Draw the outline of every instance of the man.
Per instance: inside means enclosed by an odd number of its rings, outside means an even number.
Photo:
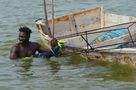
[[[10,53],[10,59],[16,59],[25,57],[29,57],[35,54],[37,50],[40,54],[41,53],[47,51],[41,47],[41,45],[35,42],[31,42],[29,41],[30,35],[32,32],[28,27],[20,27],[19,30],[20,31],[19,36],[19,43],[16,44],[11,48]]]

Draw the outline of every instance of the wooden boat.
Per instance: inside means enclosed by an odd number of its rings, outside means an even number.
[[[97,8],[86,10],[81,11],[54,18],[53,20],[48,20],[49,25],[48,27],[45,23],[45,19],[40,19],[36,20],[36,23],[37,29],[46,47],[50,48],[50,44],[49,43],[52,37],[54,37],[60,40],[64,40],[65,42],[65,48],[69,51],[80,52],[81,56],[91,60],[96,60],[113,61],[117,61],[124,64],[130,64],[134,66],[136,66],[136,55],[135,57],[136,51],[135,45],[136,35],[136,17],[129,16],[125,16],[108,13],[104,11],[102,7],[97,7]],[[126,32],[128,32],[123,34],[117,35],[121,31]],[[115,35],[112,36],[118,35],[115,37],[112,37],[111,33]],[[103,40],[98,39],[102,36]],[[51,34],[47,33],[51,31]],[[53,26],[55,27],[50,27]]]

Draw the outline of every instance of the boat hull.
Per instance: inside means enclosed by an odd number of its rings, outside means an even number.
[[[118,62],[118,63],[130,65],[136,67],[136,49],[134,48],[135,49],[129,48],[123,48],[123,49],[105,50],[96,51],[92,51],[88,53],[82,53],[81,56],[86,59],[89,60],[101,61],[112,62]]]

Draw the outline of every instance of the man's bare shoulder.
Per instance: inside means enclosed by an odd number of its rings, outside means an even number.
[[[39,43],[35,42],[30,42],[31,45],[41,45]]]
[[[39,43],[35,42],[30,42],[30,45],[31,47],[35,47],[40,48],[41,46]]]
[[[20,47],[19,49],[19,44],[18,43],[14,45],[13,45],[10,50],[10,54],[13,54],[19,51]]]
[[[15,44],[10,48],[19,48],[19,43],[15,43],[17,44]]]

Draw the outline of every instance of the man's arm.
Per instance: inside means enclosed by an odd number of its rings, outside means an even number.
[[[45,51],[50,51],[50,50],[44,47],[40,44],[39,43],[35,43],[36,47],[37,47],[37,51],[40,53],[47,52]]]
[[[18,51],[16,46],[13,46],[10,51],[10,57],[8,58],[13,59],[17,59],[18,57]]]

